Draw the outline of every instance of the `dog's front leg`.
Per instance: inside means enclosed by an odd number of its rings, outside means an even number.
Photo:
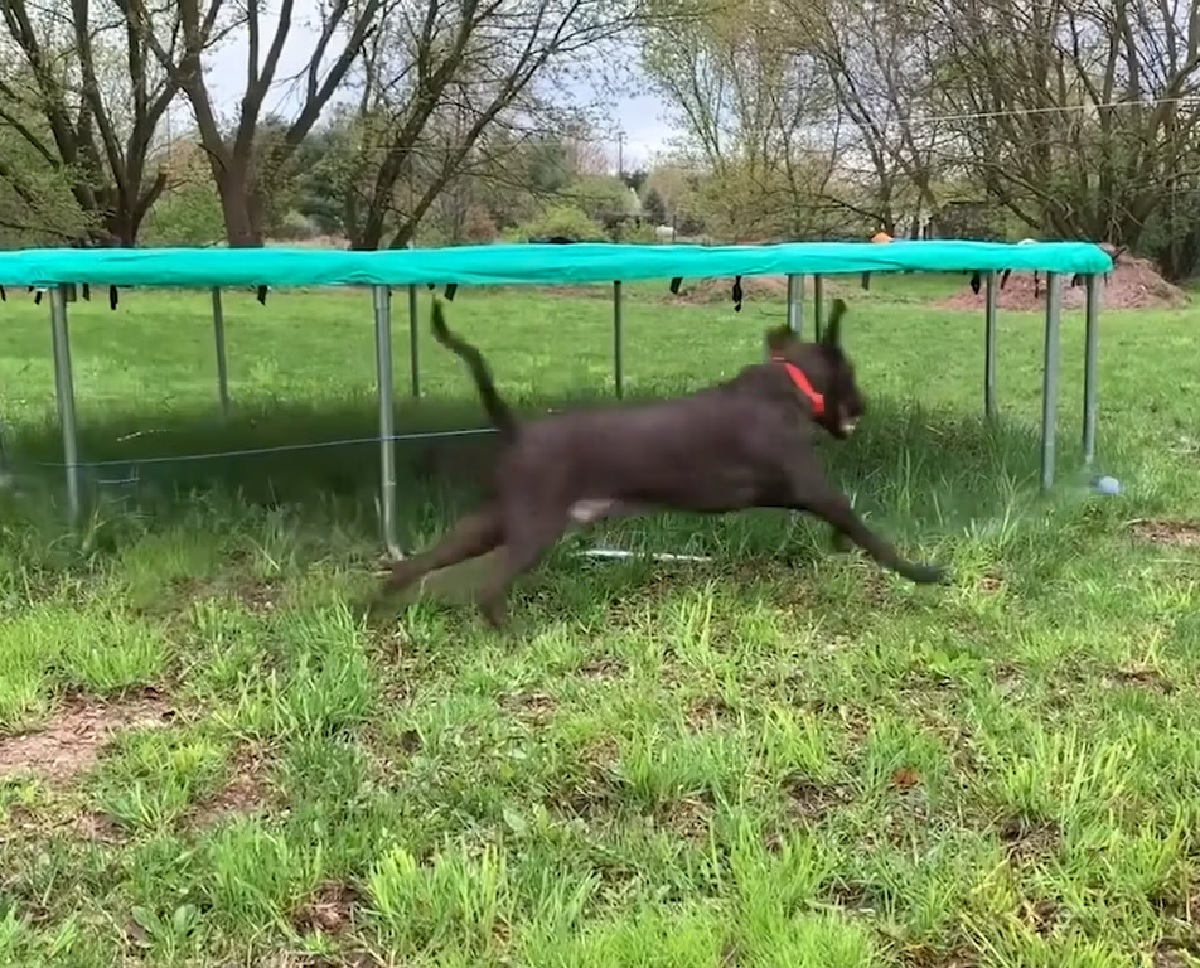
[[[795,509],[806,511],[824,520],[838,533],[864,549],[878,563],[918,584],[938,583],[946,577],[946,569],[939,566],[909,561],[901,556],[892,544],[866,526],[854,510],[848,497],[837,490],[817,471],[811,468],[797,467],[790,476]]]

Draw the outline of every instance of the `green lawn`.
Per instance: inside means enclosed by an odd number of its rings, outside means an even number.
[[[982,423],[982,319],[933,307],[966,278],[876,280],[869,294],[847,282],[846,340],[872,407],[857,440],[823,449],[858,506],[910,556],[953,564],[952,585],[917,589],[854,554],[829,553],[823,527],[770,512],[707,520],[671,515],[570,538],[513,596],[511,635],[488,632],[472,608],[426,598],[368,625],[356,617],[378,554],[375,444],[145,465],[138,459],[371,437],[376,414],[369,294],[228,294],[226,302],[234,413],[219,420],[207,296],[125,293],[115,314],[101,301],[70,306],[84,453],[91,512],[79,538],[65,536],[46,309],[12,296],[1,308],[0,409],[15,483],[0,495],[0,965],[106,968],[119,965],[285,968],[478,965],[727,968],[1185,966],[1200,949],[1200,558],[1180,528],[1200,501],[1200,379],[1195,342],[1200,310],[1104,315],[1099,468],[1123,481],[1120,497],[1093,495],[1079,471],[1082,317],[1065,315],[1059,491],[1049,501],[1036,494],[1042,322],[1033,313],[1001,315],[1001,426]],[[610,309],[604,298],[459,291],[449,321],[485,349],[506,395],[537,408],[608,392],[611,379]],[[761,356],[763,328],[783,318],[782,303],[670,305],[663,285],[628,287],[626,379],[631,394],[659,395],[706,384]],[[479,424],[462,367],[430,341],[421,318],[423,401],[399,408],[402,429]],[[422,472],[422,445],[403,445],[402,542],[430,541],[469,497],[465,487]],[[711,553],[712,564],[595,563],[570,553],[594,537],[625,546]],[[403,294],[396,299],[396,385],[408,393]]]

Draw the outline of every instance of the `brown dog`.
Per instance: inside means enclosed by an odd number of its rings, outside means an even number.
[[[768,507],[802,511],[820,517],[882,564],[918,584],[943,580],[944,568],[904,560],[890,543],[870,530],[855,513],[849,500],[826,479],[813,441],[818,425],[839,440],[849,437],[865,410],[850,363],[840,347],[839,330],[846,303],[834,300],[826,333],[819,343],[803,343],[785,326],[766,334],[771,361],[745,367],[734,379],[681,398],[662,402],[585,410],[520,424],[496,392],[490,371],[479,351],[446,328],[441,302],[433,301],[432,328],[436,339],[467,363],[488,416],[501,433],[503,450],[495,471],[492,497],[483,507],[461,519],[433,549],[393,564],[383,590],[404,588],[431,572],[501,548],[498,567],[483,588],[479,601],[485,618],[497,628],[505,624],[507,590],[517,577],[533,567],[571,525],[658,509],[713,513]]]

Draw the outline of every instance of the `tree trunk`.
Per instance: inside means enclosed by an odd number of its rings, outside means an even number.
[[[211,165],[221,204],[228,246],[232,248],[247,247],[261,247],[263,243],[261,219],[261,203],[250,170],[250,164],[234,161],[224,168],[215,159]]]
[[[366,216],[354,230],[347,226],[351,234],[351,246],[353,250],[370,251],[379,249],[383,237],[385,212],[375,205],[369,205]]]
[[[104,221],[104,230],[108,240],[106,244],[114,246],[130,248],[135,247],[140,220],[135,221],[132,212],[118,210],[110,211]]]
[[[411,218],[406,218],[396,230],[391,239],[388,247],[391,249],[398,249],[407,247],[410,241],[415,238],[417,223]]]

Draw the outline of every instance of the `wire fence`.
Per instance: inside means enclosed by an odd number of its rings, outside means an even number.
[[[73,466],[92,469],[170,464],[308,451],[391,442],[405,442],[462,437],[483,436],[497,433],[496,428],[486,427],[371,436],[322,441],[225,450],[193,454],[161,456],[114,458],[94,461],[80,460]],[[54,461],[32,460],[27,462],[43,468],[64,469],[72,465]],[[0,437],[0,470],[5,466],[3,441]]]

